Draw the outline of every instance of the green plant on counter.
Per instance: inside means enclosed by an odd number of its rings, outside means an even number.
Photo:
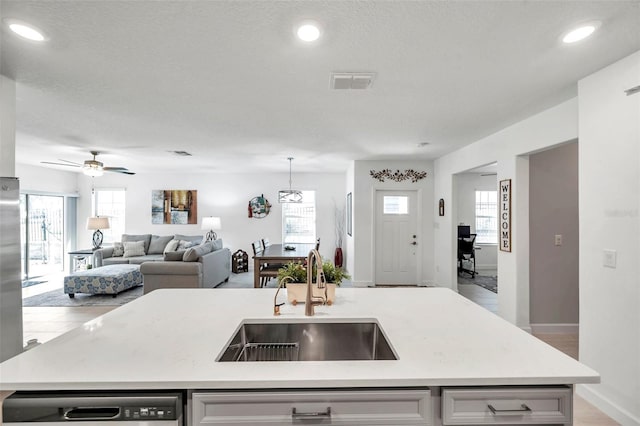
[[[306,283],[307,277],[307,271],[305,266],[300,262],[289,262],[284,267],[279,269],[277,278],[279,283],[286,278],[285,284],[289,282],[294,283]],[[340,285],[343,279],[350,279],[349,275],[345,273],[343,269],[334,265],[331,261],[325,261],[323,264],[323,272],[327,283],[333,283]],[[313,275],[315,278],[315,265],[314,267]]]

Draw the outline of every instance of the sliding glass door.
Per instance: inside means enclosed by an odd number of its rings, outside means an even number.
[[[22,266],[22,272],[23,280],[28,280],[45,275],[63,271],[64,267],[64,196],[21,194],[20,199],[21,214]]]

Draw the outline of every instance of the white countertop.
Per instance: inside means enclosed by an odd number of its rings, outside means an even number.
[[[316,307],[316,317],[304,317],[304,305],[283,305],[279,317],[273,317],[273,299],[276,289],[191,289],[157,290],[91,321],[55,339],[0,364],[0,390],[145,389],[190,389],[364,387],[465,385],[534,385],[599,383],[598,373],[450,290],[441,288],[338,288],[335,305]],[[342,319],[376,319],[379,323],[400,359],[391,361],[214,362],[244,319],[275,321],[334,321]]]

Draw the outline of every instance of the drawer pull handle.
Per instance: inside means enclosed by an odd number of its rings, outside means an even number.
[[[533,411],[525,404],[521,404],[521,409],[511,410],[501,410],[497,409],[490,404],[488,404],[488,407],[494,416],[506,416],[521,415]]]
[[[309,412],[301,413],[297,412],[296,408],[294,407],[291,414],[292,419],[299,420],[311,420],[318,419],[331,418],[331,408],[328,406],[325,412]]]

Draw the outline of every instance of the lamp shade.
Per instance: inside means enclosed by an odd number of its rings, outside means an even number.
[[[87,220],[87,229],[90,230],[110,229],[109,221],[107,217],[89,217]]]
[[[202,221],[202,225],[201,229],[204,230],[220,230],[221,228],[221,219],[222,218],[218,217],[208,216],[210,217],[203,217]]]

